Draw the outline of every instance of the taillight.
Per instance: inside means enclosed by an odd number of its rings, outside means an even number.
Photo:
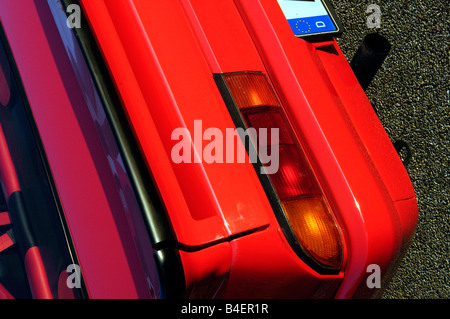
[[[278,159],[277,171],[268,173],[257,169],[258,174],[287,238],[295,242],[290,244],[310,266],[322,273],[331,273],[339,271],[342,263],[343,255],[342,241],[338,226],[326,201],[320,187],[283,110],[267,78],[263,73],[255,72],[242,72],[217,75],[216,81],[237,127],[254,128],[258,132],[263,128],[268,134],[267,138],[258,140],[253,137],[253,145],[260,157],[259,166],[268,166],[261,156],[277,152],[278,156],[270,156]],[[278,138],[272,139],[270,135],[277,131]]]

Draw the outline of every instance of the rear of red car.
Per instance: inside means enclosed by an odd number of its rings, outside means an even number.
[[[14,60],[32,120],[55,203],[60,206],[58,215],[71,260],[60,262],[57,273],[64,276],[69,262],[80,267],[80,295],[94,298],[117,297],[140,298],[160,297],[217,298],[333,298],[370,297],[381,291],[369,284],[373,269],[380,269],[380,279],[388,280],[412,235],[417,221],[417,203],[407,172],[331,32],[312,37],[296,36],[295,32],[304,19],[289,21],[284,1],[266,0],[171,0],[61,1],[48,1],[40,6],[29,0],[26,14],[21,4],[1,3],[0,12],[10,61]],[[65,292],[64,279],[58,279],[62,284],[53,290],[52,297],[58,297],[58,288]],[[43,268],[48,272],[54,265],[44,257]],[[80,11],[80,28],[66,21],[77,18]],[[19,23],[14,17],[25,14],[28,18]],[[35,244],[43,251],[47,244]]]

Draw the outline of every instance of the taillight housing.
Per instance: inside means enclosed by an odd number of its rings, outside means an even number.
[[[264,139],[253,138],[247,146],[248,152],[252,154],[256,152],[259,156],[259,160],[255,163],[255,169],[266,192],[282,229],[288,241],[303,261],[320,273],[330,274],[339,272],[343,261],[343,247],[341,234],[339,228],[308,161],[279,101],[266,75],[260,72],[238,72],[215,75],[215,79],[236,126],[244,129],[253,128],[258,132],[267,132],[268,136]],[[277,160],[276,171],[260,169],[266,168],[269,162],[262,158],[268,154],[278,154],[270,157]],[[277,138],[272,138],[271,134],[278,134]],[[270,163],[272,169],[274,163]]]

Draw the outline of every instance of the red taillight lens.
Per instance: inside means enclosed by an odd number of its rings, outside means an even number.
[[[233,100],[234,107],[238,109],[241,120],[246,128],[254,127],[258,133],[263,129],[267,132],[267,138],[253,141],[260,157],[270,154],[272,159],[278,158],[278,166],[276,171],[267,176],[270,181],[270,186],[277,196],[279,200],[283,214],[282,218],[287,220],[293,234],[305,254],[321,267],[328,269],[339,270],[341,266],[343,257],[341,236],[337,225],[310,166],[306,158],[283,110],[265,74],[254,72],[244,72],[221,75]],[[277,138],[272,138],[272,134],[278,134]],[[266,161],[261,160],[262,164],[267,166]],[[275,151],[278,156],[274,157]]]
[[[281,145],[279,148],[279,168],[278,172],[270,176],[270,178],[280,200],[285,201],[302,196],[306,196],[321,195],[321,192],[318,186],[315,182],[315,179],[305,159],[299,156],[298,152],[293,145]]]
[[[306,158],[298,147],[296,142],[289,129],[290,125],[284,115],[281,107],[256,107],[240,110],[247,127],[254,127],[257,131],[264,128],[267,129],[268,135],[267,140],[263,139],[257,141],[260,153],[267,154],[272,154],[272,152],[278,152],[279,168],[276,173],[272,174],[270,177],[278,196],[282,200],[288,200],[303,195],[317,195],[321,194]],[[278,133],[278,144],[271,144],[272,139],[271,132],[273,128],[276,128]]]

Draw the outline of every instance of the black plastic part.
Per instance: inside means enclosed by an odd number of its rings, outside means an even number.
[[[153,245],[160,245],[164,242],[173,242],[176,238],[168,217],[165,207],[160,197],[157,187],[154,182],[149,169],[144,159],[131,127],[117,91],[101,52],[93,35],[85,16],[81,14],[81,28],[74,28],[73,30],[76,36],[97,89],[103,105],[118,146],[125,163],[126,169],[131,181],[148,229],[151,241]],[[74,4],[81,6],[78,0],[62,0],[64,7]]]
[[[178,250],[173,248],[166,248],[158,251],[153,255],[157,266],[161,290],[160,299],[181,299],[185,298],[185,292],[186,290],[184,272],[183,268],[180,262],[179,263],[180,258]]]
[[[22,255],[25,256],[25,254],[31,247],[38,246],[31,226],[29,222],[29,219],[21,191],[16,191],[9,196],[8,203],[8,207],[15,238],[18,245],[19,245]]]
[[[350,63],[354,73],[360,84],[363,89],[366,90],[372,81],[391,49],[391,45],[387,39],[378,33],[372,33],[365,36],[361,44]]]
[[[412,153],[410,148],[408,144],[404,141],[403,140],[399,140],[393,143],[394,147],[399,155],[405,167],[406,166],[409,164],[409,163],[412,157]]]

